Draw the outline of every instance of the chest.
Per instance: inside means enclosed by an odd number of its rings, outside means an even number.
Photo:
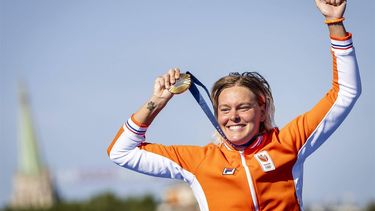
[[[271,143],[265,144],[254,150],[246,150],[242,152],[227,150],[216,150],[211,152],[206,155],[206,158],[199,167],[195,175],[200,178],[205,178],[210,180],[217,184],[219,184],[223,182],[236,184],[247,180],[250,174],[251,178],[254,182],[273,181],[277,178],[284,180],[292,179],[292,169],[296,159],[296,153],[292,150],[290,150],[277,142],[275,143]]]

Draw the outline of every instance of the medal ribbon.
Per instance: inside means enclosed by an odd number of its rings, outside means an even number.
[[[200,82],[192,73],[188,72],[185,72],[191,76],[191,80],[192,82],[190,87],[189,90],[204,112],[212,124],[216,129],[221,136],[226,140],[228,140],[227,139],[224,133],[220,127],[217,121],[210,108],[204,99],[196,85],[201,86],[205,91],[212,104],[212,100],[211,100],[209,92],[202,82]]]

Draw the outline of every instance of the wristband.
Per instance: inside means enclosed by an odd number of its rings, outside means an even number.
[[[334,24],[343,22],[345,19],[344,17],[340,17],[342,18],[327,19],[325,20],[325,24]]]
[[[134,116],[136,114],[132,114],[131,119],[136,125],[143,128],[146,128],[150,125],[148,125],[144,123],[142,123],[136,120]]]

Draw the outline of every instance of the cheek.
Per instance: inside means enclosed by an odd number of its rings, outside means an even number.
[[[228,117],[222,114],[218,113],[218,115],[217,120],[219,124],[224,124],[228,121]]]
[[[260,117],[259,119],[259,115],[255,114],[257,113],[252,112],[249,112],[245,113],[242,115],[241,116],[242,119],[247,122],[255,122],[259,121]]]

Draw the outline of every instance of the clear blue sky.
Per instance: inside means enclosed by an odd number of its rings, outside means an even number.
[[[11,189],[11,178],[17,168],[17,80],[23,80],[27,83],[31,100],[34,122],[44,160],[50,168],[62,196],[69,199],[85,198],[102,191],[113,191],[121,195],[140,194],[147,192],[157,193],[173,182],[138,175],[119,168],[108,159],[105,151],[120,126],[151,94],[154,78],[172,67],[179,67],[184,71],[191,71],[209,87],[220,77],[234,71],[259,71],[270,81],[276,103],[276,121],[279,128],[296,116],[312,107],[327,91],[331,82],[331,63],[328,34],[323,18],[315,7],[313,0],[307,1],[294,0],[286,1],[200,1],[196,0],[186,1],[163,0],[157,1],[87,1],[78,0],[42,1],[0,0],[0,207],[9,200]],[[375,46],[371,39],[375,33],[375,2],[371,0],[354,1],[349,0],[345,23],[348,30],[352,32],[362,76],[363,94],[346,120],[330,139],[305,163],[304,194],[305,203],[324,202],[347,199],[362,204],[375,199],[375,143],[370,131],[375,131],[374,116],[374,53]],[[153,141],[166,144],[185,144],[204,145],[209,142],[214,130],[190,94],[186,93],[174,98],[155,121],[148,133],[148,138]]]

